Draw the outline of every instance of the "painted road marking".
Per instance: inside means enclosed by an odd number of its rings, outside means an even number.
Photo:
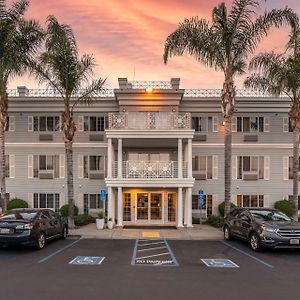
[[[77,243],[81,241],[81,238],[64,247],[56,251],[50,255],[40,260],[38,263],[43,263],[50,259],[56,255],[73,246]]]
[[[149,238],[158,238],[160,237],[160,233],[156,231],[146,231],[142,232],[142,237]]]
[[[73,259],[73,260],[69,262],[69,264],[80,265],[100,265],[102,263],[105,258],[106,257],[94,257],[82,256],[78,256]]]
[[[228,268],[239,268],[239,266],[230,260],[228,259],[201,259],[202,262],[208,267]]]
[[[220,241],[220,242],[229,247],[239,252],[240,253],[244,254],[246,256],[251,258],[257,262],[264,265],[265,266],[269,268],[273,268],[275,267],[270,264],[250,254],[224,241]]]
[[[143,266],[179,266],[179,265],[171,249],[166,240],[159,241],[154,243],[148,243],[148,241],[142,240],[137,239],[135,245],[133,255],[131,262],[131,265],[136,266],[136,265]],[[154,245],[161,245],[163,246],[151,247],[147,247]],[[146,257],[142,252],[144,252],[147,251],[147,255],[149,253]]]

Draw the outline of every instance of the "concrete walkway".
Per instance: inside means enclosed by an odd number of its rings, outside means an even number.
[[[96,225],[94,223],[74,229],[69,229],[69,236],[80,236],[87,239],[89,238],[104,239],[126,239],[149,238],[159,238],[173,240],[219,240],[223,238],[223,234],[221,229],[217,229],[208,225],[196,225],[192,228],[176,229],[160,229],[156,230],[151,228],[152,229],[125,229],[115,228],[111,230],[107,229],[99,230],[96,229]]]

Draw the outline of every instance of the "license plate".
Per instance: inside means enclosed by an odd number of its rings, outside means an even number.
[[[299,245],[299,239],[291,239],[290,242],[291,245]]]
[[[5,228],[1,228],[0,231],[1,234],[7,234],[11,233],[11,229]]]

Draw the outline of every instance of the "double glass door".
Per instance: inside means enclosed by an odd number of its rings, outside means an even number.
[[[158,193],[137,193],[137,220],[162,220],[162,194]]]

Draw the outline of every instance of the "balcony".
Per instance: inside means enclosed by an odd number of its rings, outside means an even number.
[[[170,112],[126,112],[122,113],[109,113],[109,129],[122,129],[145,130],[161,130],[184,129],[191,129],[191,118],[189,113],[185,113],[181,114]]]
[[[122,178],[137,178],[141,179],[148,178],[178,178],[178,161],[164,161],[166,162],[160,161],[155,162],[135,161],[122,161]],[[113,172],[112,174],[113,178],[118,178],[118,163],[116,160],[113,165]],[[182,177],[187,179],[187,162],[183,162],[182,167]]]

